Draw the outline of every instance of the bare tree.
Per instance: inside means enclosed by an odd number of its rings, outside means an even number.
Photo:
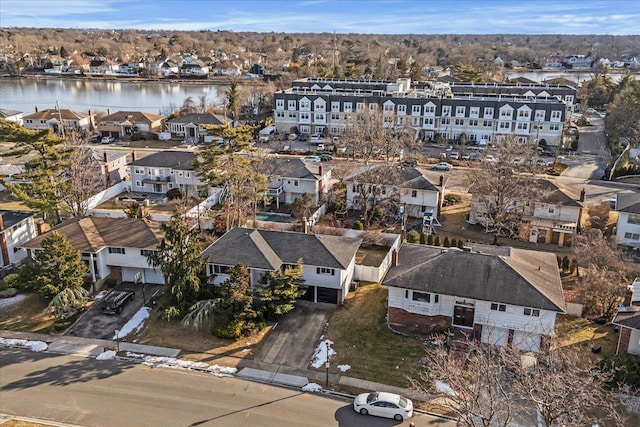
[[[68,185],[67,190],[62,196],[63,201],[67,205],[73,216],[81,216],[86,214],[89,207],[90,198],[97,193],[106,188],[109,172],[105,167],[104,171],[94,152],[88,145],[88,138],[84,133],[76,131],[72,131],[67,137],[64,143],[65,149],[72,153],[66,172]]]

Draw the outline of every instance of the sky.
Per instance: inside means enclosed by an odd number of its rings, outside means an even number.
[[[640,1],[633,0],[412,0],[201,0],[0,0],[0,27],[73,28],[111,29],[218,30],[289,33],[321,33],[325,32],[383,34],[586,34],[640,35]]]

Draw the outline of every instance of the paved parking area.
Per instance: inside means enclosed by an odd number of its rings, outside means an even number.
[[[124,288],[128,288],[134,290],[135,294],[134,300],[126,305],[120,314],[103,314],[101,308],[101,301],[96,301],[88,310],[65,334],[79,337],[105,339],[113,339],[115,334],[115,330],[119,330],[143,305],[143,295],[141,285],[137,285],[132,283],[121,283],[113,290],[119,290]],[[159,285],[153,285],[147,284],[144,288],[144,295],[148,301],[154,293],[162,287]]]

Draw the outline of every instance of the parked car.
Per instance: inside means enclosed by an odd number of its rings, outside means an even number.
[[[321,157],[319,156],[307,156],[302,159],[303,162],[319,162],[321,161]]]
[[[413,167],[417,166],[418,163],[417,159],[412,158],[408,158],[403,160],[402,159],[401,165],[407,167]]]
[[[102,312],[109,314],[117,314],[121,313],[123,309],[127,304],[135,299],[135,292],[131,289],[123,289],[119,291],[114,291],[110,293],[102,304]]]
[[[332,155],[328,154],[322,154],[319,156],[321,161],[329,161],[333,160],[333,159]]]
[[[467,161],[471,159],[471,157],[469,153],[465,153],[461,155],[461,160],[467,160]]]
[[[450,159],[453,159],[458,160],[459,158],[459,153],[457,152],[451,152],[449,156]]]
[[[448,171],[452,169],[453,167],[454,166],[449,163],[445,162],[441,162],[432,166],[432,169],[435,170],[441,170]]]
[[[100,142],[103,144],[109,144],[115,140],[113,137],[109,136],[106,136],[102,138]]]
[[[298,140],[301,141],[307,141],[308,139],[308,134],[301,134],[299,135],[298,136]]]
[[[373,392],[371,393],[363,393],[359,395],[354,399],[353,406],[354,410],[362,415],[371,415],[393,419],[397,421],[402,421],[413,417],[413,404],[411,400],[396,394],[387,392]]]
[[[316,148],[318,151],[322,151],[326,149],[326,147],[324,143],[321,143],[317,144]]]
[[[488,156],[487,154],[483,160],[486,162],[497,162],[497,160],[493,155],[489,154]]]

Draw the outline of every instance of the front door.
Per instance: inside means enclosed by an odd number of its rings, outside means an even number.
[[[474,308],[472,307],[455,305],[454,308],[453,326],[467,327],[472,328],[474,321]]]

